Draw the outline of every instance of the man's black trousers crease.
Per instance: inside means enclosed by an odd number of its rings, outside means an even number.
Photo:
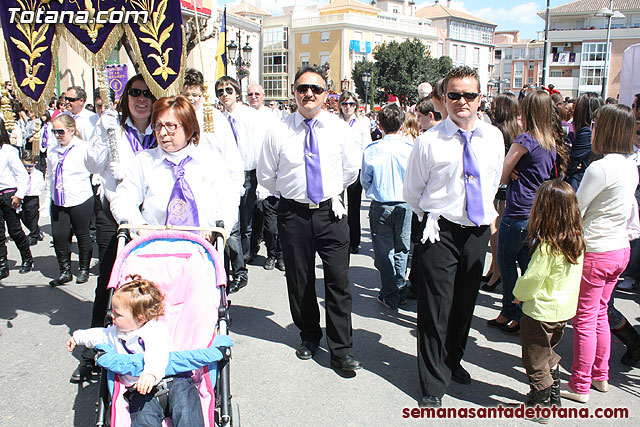
[[[337,358],[352,354],[352,328],[351,317],[352,299],[349,287],[348,271],[349,261],[349,232],[346,218],[336,219],[333,213],[329,202],[323,202],[318,209],[310,209],[306,206],[287,199],[281,199],[278,208],[278,227],[286,271],[286,276],[291,313],[295,324],[299,328],[301,340],[318,343],[322,337],[319,308],[316,297],[315,252],[319,254],[323,264],[325,288],[327,343],[332,356]]]
[[[418,369],[423,395],[443,397],[450,383],[452,370],[459,366],[463,357],[481,279],[490,232],[489,226],[471,227],[463,227],[441,218],[439,222],[440,230],[440,241],[419,243],[417,253],[420,257],[413,262],[420,262],[419,273],[417,278],[418,296]]]

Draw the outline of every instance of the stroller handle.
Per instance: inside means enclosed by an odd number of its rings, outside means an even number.
[[[137,225],[135,224],[121,223],[119,226],[119,230],[123,229],[134,230],[164,231],[166,230],[189,231],[195,231],[199,232],[201,231],[210,232],[220,236],[223,238],[223,243],[225,243],[227,239],[227,233],[223,227],[206,227],[184,226],[177,226],[169,224],[167,225],[157,225],[141,224]]]

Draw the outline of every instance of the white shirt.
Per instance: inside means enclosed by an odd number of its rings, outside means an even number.
[[[156,320],[151,320],[135,331],[125,333],[119,331],[115,325],[104,328],[94,328],[82,330],[78,330],[73,333],[73,338],[76,344],[92,348],[99,344],[108,344],[119,354],[144,354],[144,367],[142,373],[154,375],[156,384],[164,378],[169,359],[169,354],[172,349],[172,342],[166,326]],[[129,386],[136,382],[138,377],[128,376],[119,376],[125,386]],[[144,344],[144,349],[139,342],[139,337]]]
[[[4,144],[0,149],[0,190],[4,190],[14,188],[18,188],[15,194],[18,198],[23,199],[26,191],[28,179],[28,174],[20,159],[17,149],[9,144]]]
[[[192,159],[185,166],[185,178],[194,195],[198,209],[199,225],[203,227],[215,227],[217,220],[223,220],[226,232],[230,232],[238,218],[239,193],[231,191],[232,183],[230,175],[220,154],[206,146],[196,147],[191,144],[176,153],[166,153],[159,147],[139,152],[134,161],[131,169],[126,172],[123,182],[117,187],[115,196],[111,201],[111,211],[117,222],[126,221],[132,224],[164,225],[166,221],[166,210],[176,180],[172,168],[164,161],[165,157],[176,165],[189,154]]]
[[[222,114],[228,119],[229,116],[233,117],[238,134],[238,139],[237,144],[244,162],[244,170],[248,171],[256,169],[257,161],[265,136],[265,129],[258,125],[260,122],[256,110],[243,104],[238,103],[232,113],[226,111]]]
[[[31,173],[28,173],[29,177],[28,179],[27,190],[25,196],[40,196],[41,193],[45,186],[44,176],[42,172],[34,168]]]
[[[99,173],[103,180],[102,187],[105,197],[111,202],[115,194],[117,182],[116,178],[122,179],[127,170],[132,168],[135,161],[135,153],[125,133],[124,129],[120,125],[115,131],[116,143],[119,160],[112,168],[111,159],[111,155],[108,142],[108,135],[101,118],[91,142],[90,153],[95,159],[97,169],[91,171],[94,173]],[[145,135],[153,134],[150,125],[145,129],[145,134],[141,134],[133,124],[130,118],[127,118],[126,124],[133,128],[139,138],[139,142],[143,140]]]
[[[354,116],[352,117],[355,121],[352,127],[359,137],[359,143],[362,151],[363,150],[372,142],[370,130],[370,122],[368,118],[364,117],[364,118]],[[350,123],[351,119],[344,121],[348,124]]]
[[[590,164],[586,171],[576,194],[583,218],[584,233],[587,252],[605,252],[630,247],[627,235],[627,221],[630,216],[636,188],[638,184],[638,169],[633,159],[620,154],[608,154],[601,159]]]
[[[72,115],[76,121],[76,127],[80,134],[83,141],[90,141],[92,138],[96,128],[99,117],[98,115],[84,108],[76,115]]]
[[[55,184],[56,169],[59,162],[59,153],[72,149],[65,158],[63,165],[63,180],[65,200],[64,207],[71,207],[79,205],[87,201],[93,194],[90,179],[90,172],[87,166],[95,168],[94,163],[88,154],[89,148],[87,143],[74,136],[70,143],[66,147],[58,144],[48,151],[47,156],[47,182],[53,199]]]
[[[300,113],[296,112],[274,126],[268,134],[259,160],[257,174],[258,182],[271,193],[303,203],[312,203],[307,195],[305,163],[304,159],[305,141],[308,130],[305,119]],[[315,127],[318,143],[324,196],[323,200],[339,195],[356,179],[361,165],[362,153],[358,141],[358,137],[348,125],[348,124],[336,116],[322,110],[316,118],[318,121]]]
[[[447,119],[425,132],[415,141],[413,150],[409,158],[404,185],[404,196],[414,212],[421,218],[427,212],[443,217],[452,222],[467,226],[474,226],[467,216],[465,185],[463,174],[463,157],[464,141],[458,132],[460,128],[448,117]],[[501,176],[504,157],[504,145],[502,133],[495,127],[476,118],[473,128],[472,147],[477,159],[480,172],[484,216],[480,224],[485,225],[489,224],[498,216],[493,203]]]

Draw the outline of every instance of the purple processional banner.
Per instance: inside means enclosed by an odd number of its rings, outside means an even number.
[[[124,90],[124,88],[128,80],[128,68],[126,64],[119,64],[115,65],[107,65],[107,71],[109,86],[115,93],[115,101],[117,102],[120,98]]]
[[[0,16],[10,74],[14,85],[14,94],[26,107],[39,115],[46,109],[47,102],[54,93],[57,71],[56,62],[60,36],[94,68],[103,69],[110,54],[124,34],[132,47],[144,79],[156,98],[178,94],[182,82],[186,59],[185,38],[183,32],[180,2],[165,0],[79,0],[73,1],[51,0],[3,0]]]

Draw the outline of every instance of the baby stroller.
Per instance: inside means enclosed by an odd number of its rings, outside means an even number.
[[[227,334],[228,321],[226,291],[227,278],[219,251],[198,234],[159,227],[121,225],[118,235],[118,254],[108,286],[110,293],[107,319],[111,320],[111,296],[129,274],[137,274],[154,282],[165,295],[165,316],[159,320],[165,323],[171,335],[176,352],[172,352],[172,361],[177,361],[178,372],[193,371],[193,382],[199,392],[206,427],[235,427],[240,425],[238,406],[231,403],[229,367],[231,341]],[[103,368],[100,380],[100,393],[97,405],[96,426],[129,427],[130,423],[128,404],[123,396],[127,390],[119,381],[119,375],[136,375],[135,367],[142,369],[142,355],[121,355],[99,346],[95,362]],[[134,239],[127,244],[129,228],[162,230]],[[224,229],[205,229],[214,232],[217,248],[224,248]],[[171,427],[171,421],[167,418],[162,424]],[[185,227],[180,230],[195,231],[194,227]],[[164,406],[163,401],[158,392],[156,396]]]

